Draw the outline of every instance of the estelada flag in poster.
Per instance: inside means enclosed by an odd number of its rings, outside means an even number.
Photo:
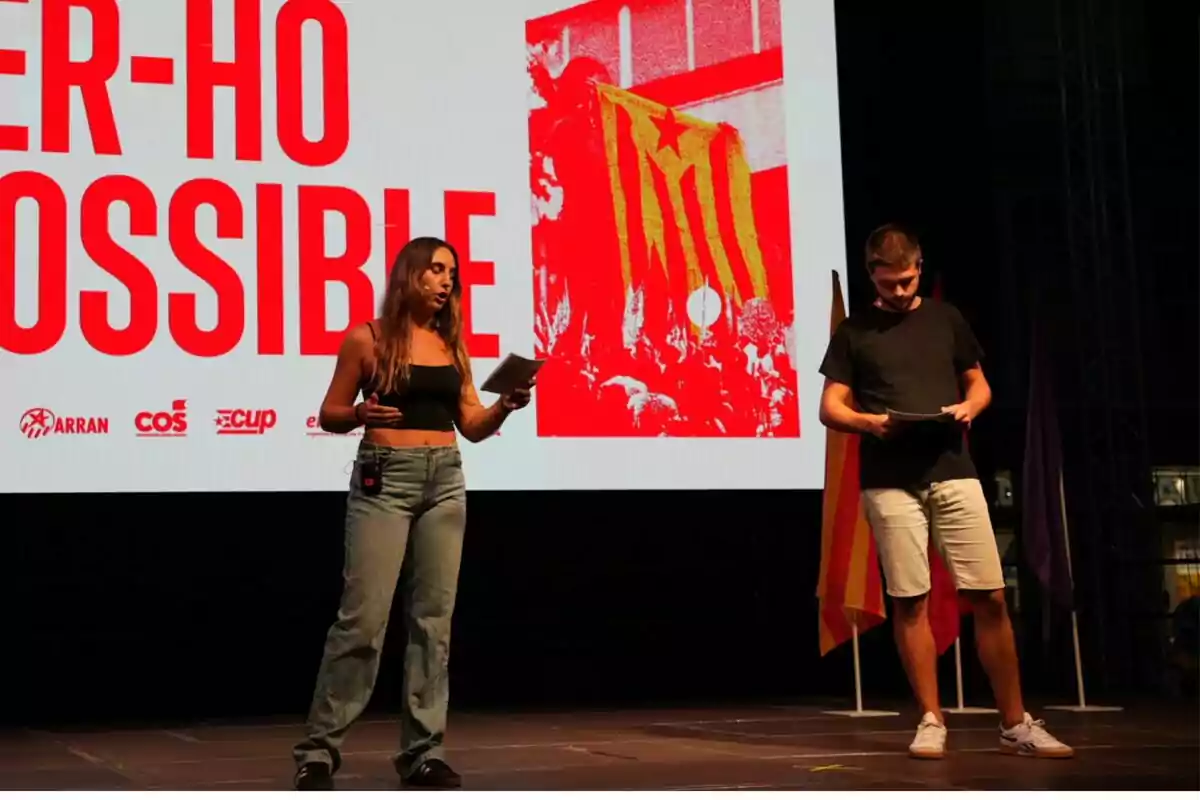
[[[539,379],[539,436],[726,438],[799,438],[798,382],[788,342],[795,322],[786,164],[750,160],[750,142],[782,140],[779,122],[768,114],[703,119],[695,114],[710,92],[727,94],[739,68],[734,61],[704,70],[726,76],[720,81],[685,76],[690,93],[666,92],[658,82],[619,88],[601,63],[574,55],[558,76],[548,65],[530,73],[544,105],[530,111],[531,175],[539,210],[534,227],[536,355],[548,361]],[[780,73],[762,86],[744,86],[736,95],[769,107],[781,97],[782,60],[768,57],[764,65]]]

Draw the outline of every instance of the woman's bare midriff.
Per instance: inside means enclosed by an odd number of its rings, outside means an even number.
[[[457,444],[455,431],[442,431],[380,428],[372,428],[365,432],[364,439],[369,442],[383,446],[394,447],[450,446]]]

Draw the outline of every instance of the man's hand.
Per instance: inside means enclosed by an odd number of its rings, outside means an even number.
[[[894,435],[902,424],[894,420],[886,414],[871,414],[865,416],[865,432],[880,439],[887,439]]]
[[[971,425],[976,413],[973,407],[967,402],[963,402],[954,405],[943,407],[940,411],[951,415],[959,424],[970,430]]]

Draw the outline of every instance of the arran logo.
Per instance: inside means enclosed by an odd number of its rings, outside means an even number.
[[[27,410],[20,419],[19,426],[20,432],[29,439],[40,439],[52,434],[59,435],[105,435],[109,433],[109,419],[104,417],[59,416],[47,408],[41,407]]]
[[[268,430],[274,428],[277,422],[277,414],[275,410],[271,409],[248,410],[242,409],[218,409],[215,421],[218,435],[262,435]]]

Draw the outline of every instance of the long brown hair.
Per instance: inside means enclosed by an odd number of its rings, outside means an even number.
[[[409,379],[411,371],[411,336],[412,332],[411,303],[419,296],[418,283],[425,271],[431,267],[435,251],[444,248],[450,252],[454,261],[453,285],[449,299],[434,316],[434,328],[449,348],[453,361],[465,385],[470,379],[470,362],[462,332],[461,285],[458,273],[458,252],[448,243],[435,237],[418,237],[407,243],[397,255],[390,272],[386,290],[381,306],[381,330],[375,348],[376,363],[374,373],[376,391],[383,394],[402,389]]]

